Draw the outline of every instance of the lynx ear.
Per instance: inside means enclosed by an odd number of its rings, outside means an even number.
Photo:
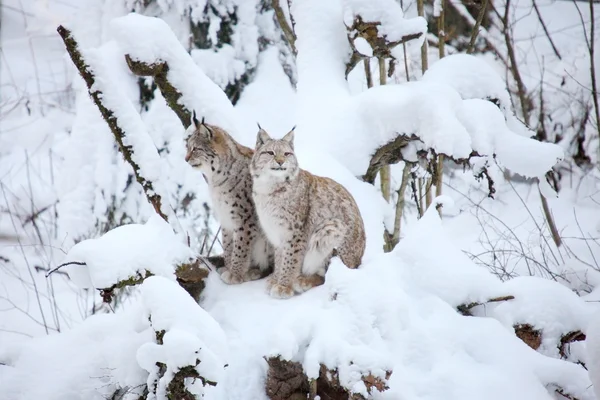
[[[289,143],[292,148],[293,148],[294,144],[294,134],[295,126],[280,140],[282,140]]]
[[[209,139],[212,139],[214,135],[212,130],[209,126],[204,123],[204,119],[203,119],[198,128],[198,130],[201,134],[205,136]]]
[[[199,128],[200,124],[200,123],[197,118],[195,110],[193,110],[192,115],[191,122],[197,130]],[[204,119],[203,120],[204,122]]]
[[[271,138],[265,130],[260,127],[260,125],[258,125],[260,129],[257,135],[256,148],[257,149],[264,145],[268,140],[271,140]]]

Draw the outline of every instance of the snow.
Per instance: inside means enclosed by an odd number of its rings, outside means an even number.
[[[558,350],[561,337],[568,333],[578,331],[585,332],[592,315],[592,309],[582,301],[580,297],[559,283],[536,277],[521,276],[510,280],[503,284],[506,291],[516,298],[513,300],[487,305],[481,311],[478,315],[491,317],[498,320],[509,329],[514,326],[524,324],[529,324],[542,331],[542,337],[541,352],[550,356],[559,357]]]
[[[154,382],[158,381],[156,389],[156,398],[152,393],[148,399],[165,399],[168,384],[180,368],[191,365],[195,368],[199,375],[206,379],[217,383],[221,381],[226,363],[227,353],[227,345],[224,332],[212,317],[196,304],[193,298],[176,283],[162,277],[154,276],[145,280],[141,286],[141,297],[146,316],[155,332],[165,331],[162,345],[151,342],[143,344],[137,351],[137,359],[140,366],[149,372],[147,380],[148,387],[153,387]],[[163,376],[159,378],[157,362],[166,364],[166,370]],[[196,394],[204,394],[203,388],[195,387]]]
[[[589,327],[586,333],[586,347],[587,351],[586,356],[586,365],[588,369],[590,378],[592,382],[597,399],[600,398],[600,313],[596,312],[593,316],[590,322]]]
[[[329,267],[324,285],[284,302],[272,299],[265,293],[265,281],[260,281],[227,287],[218,277],[210,275],[202,305],[226,331],[232,355],[226,381],[232,397],[239,398],[259,384],[264,373],[261,356],[279,356],[301,362],[308,376],[317,377],[320,363],[337,370],[342,384],[356,392],[366,394],[360,375],[369,373],[382,378],[388,370],[393,371],[383,398],[399,397],[460,399],[553,398],[547,389],[557,385],[578,398],[593,399],[586,371],[575,364],[551,358],[534,351],[519,340],[495,318],[462,317],[456,312],[455,307],[466,302],[484,301],[496,296],[510,294],[517,287],[503,283],[486,271],[476,266],[451,245],[435,209],[430,209],[417,226],[393,253],[376,255],[357,270],[349,270],[336,258]],[[571,310],[581,311],[571,321],[581,317],[586,304],[573,294],[570,303],[555,312],[562,318]],[[533,323],[543,320],[542,310],[534,305],[527,310],[527,319]],[[569,297],[562,289],[545,294],[556,298],[556,302]],[[517,309],[505,310],[515,321],[521,315]],[[244,371],[254,370],[254,377],[237,378]],[[531,296],[547,287],[543,285],[536,286]],[[568,318],[564,323],[567,330],[571,328]],[[251,354],[241,350],[252,347]]]
[[[162,219],[156,217],[136,182],[128,183],[129,168],[115,150],[114,139],[77,78],[63,99],[48,93],[69,86],[74,73],[62,45],[45,17],[62,5],[22,2],[27,14],[12,14],[3,25],[1,72],[2,94],[21,105],[1,119],[0,144],[0,391],[6,399],[106,399],[119,388],[137,388],[122,399],[137,400],[146,384],[157,377],[156,361],[166,365],[159,393],[181,366],[194,365],[200,375],[218,383],[216,387],[203,387],[201,381],[186,382],[187,389],[208,399],[265,399],[266,356],[281,355],[301,363],[309,376],[316,377],[320,363],[338,370],[343,385],[364,395],[363,373],[381,377],[392,371],[387,392],[370,396],[377,399],[554,399],[556,387],[578,400],[594,400],[600,374],[597,307],[599,279],[597,242],[598,226],[597,171],[563,172],[558,198],[542,176],[564,155],[569,160],[570,116],[578,113],[579,92],[570,78],[563,87],[560,80],[567,72],[584,85],[588,82],[583,41],[568,29],[575,11],[572,4],[539,3],[545,17],[557,9],[552,29],[565,61],[547,65],[552,89],[547,107],[567,135],[560,147],[529,140],[533,134],[514,118],[502,67],[488,56],[451,56],[433,63],[421,82],[364,90],[364,75],[357,91],[343,77],[349,50],[344,22],[356,15],[385,20],[381,31],[393,36],[423,28],[423,21],[414,16],[414,2],[405,3],[406,17],[395,2],[296,0],[292,9],[298,36],[298,87],[296,92],[281,67],[281,44],[273,27],[272,11],[257,16],[256,3],[239,0],[200,2],[184,0],[160,1],[148,14],[163,8],[175,34],[161,20],[132,14],[107,23],[114,16],[140,5],[111,0],[100,6],[77,2],[86,12],[74,32],[102,77],[99,83],[133,135],[147,173],[158,178],[177,221],[193,242],[202,242],[202,232],[217,231],[205,183],[184,163],[184,130],[160,94],[139,114],[137,81],[123,61],[123,53],[148,62],[164,60],[170,63],[169,79],[183,92],[182,104],[229,130],[242,144],[253,146],[257,120],[277,137],[298,124],[296,149],[302,169],[338,180],[354,195],[365,223],[367,247],[362,267],[351,271],[334,258],[324,285],[283,302],[266,295],[264,280],[228,287],[212,272],[199,305],[174,282],[174,267],[195,255]],[[495,182],[497,200],[487,199],[487,182],[477,182],[448,162],[444,180],[442,221],[433,207],[418,222],[409,187],[399,246],[392,253],[382,254],[383,224],[393,213],[393,206],[382,199],[379,189],[356,178],[364,173],[374,148],[402,134],[418,133],[424,143],[414,143],[404,154],[429,146],[459,158],[475,150],[485,157],[473,158],[474,170],[486,164]],[[186,52],[188,23],[175,12],[188,10],[200,19],[204,5],[219,7],[219,12],[243,7],[232,47]],[[515,44],[528,88],[538,87],[540,51],[548,55],[546,37],[532,38],[535,26],[523,28],[527,6],[519,2]],[[103,288],[147,270],[158,276],[149,278],[113,309],[99,308],[96,290],[81,291],[76,287]],[[538,179],[564,238],[560,249],[549,244],[537,187],[504,176],[505,170]],[[259,68],[234,108],[219,88],[240,74],[242,63]],[[542,347],[536,352],[514,337],[514,324],[528,323],[543,332]],[[40,16],[28,27],[53,36],[28,44],[26,35],[6,36],[30,13]],[[576,330],[587,333],[587,343],[573,343],[567,360],[558,359],[556,344],[564,334]],[[43,268],[66,261],[85,261],[87,266],[65,266],[73,281],[58,272],[45,279]],[[268,47],[257,56],[256,34],[249,22],[256,17],[260,32],[273,30]],[[473,318],[460,315],[455,307],[509,295],[515,299],[472,307]],[[37,232],[26,216],[49,205],[51,211],[39,214]],[[393,188],[398,188],[403,164],[391,166]],[[209,14],[211,35],[216,36],[219,19]],[[37,68],[29,53],[49,64],[52,68]],[[185,210],[179,205],[189,192],[196,195]],[[162,346],[156,343],[156,331],[165,330]],[[105,228],[133,222],[101,235]],[[493,27],[480,37],[498,36]],[[500,108],[490,103],[487,98],[500,99]],[[576,361],[585,361],[590,373],[586,372]],[[522,275],[537,274],[557,282]],[[597,141],[586,139],[585,146],[597,146]],[[382,14],[376,5],[388,7]]]
[[[401,40],[405,36],[420,34],[424,35],[427,30],[427,21],[422,17],[417,17],[409,19],[405,18],[399,3],[392,0],[373,0],[369,1],[357,0],[344,0],[344,22],[348,27],[352,25],[356,17],[360,16],[364,22],[379,22],[378,33],[380,37],[385,37],[388,42],[396,42]]]
[[[135,60],[150,64],[163,61],[169,65],[168,80],[182,95],[178,102],[190,110],[194,110],[209,123],[221,126],[235,138],[239,136],[235,110],[223,91],[196,65],[179,42],[167,24],[162,19],[145,17],[134,12],[126,16],[114,19],[111,23],[112,32],[122,52],[129,55]],[[154,40],[145,40],[150,36]]]
[[[68,265],[63,269],[80,288],[108,288],[120,281],[140,275],[144,276],[149,273],[175,279],[174,273],[176,265],[187,262],[194,256],[190,248],[183,244],[170,227],[160,216],[154,215],[144,224],[130,224],[121,226],[108,232],[99,238],[85,240],[73,246],[65,257],[64,262],[83,262],[87,265]]]

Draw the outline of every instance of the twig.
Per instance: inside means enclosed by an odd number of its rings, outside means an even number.
[[[470,41],[466,53],[468,54],[472,54],[474,50],[475,46],[475,42],[479,32],[479,29],[482,23],[484,17],[486,13],[488,4],[488,0],[483,0],[483,4],[482,4],[476,21],[474,27],[473,25]]]
[[[9,214],[12,225],[14,230],[17,235],[17,239],[21,253],[24,259],[27,266],[27,270],[31,279],[35,294],[39,310],[43,321],[43,325],[45,329],[47,335],[49,331],[45,315],[41,302],[38,288],[29,263],[20,238],[17,233],[18,233],[17,227],[12,214],[9,209]],[[4,188],[4,184],[0,184],[5,202],[7,207],[9,206],[9,202]]]
[[[596,123],[599,137],[600,137],[600,107],[598,99],[598,93],[596,80],[595,57],[595,20],[593,0],[589,0],[590,16],[591,20],[590,31],[589,52],[590,58],[590,73],[592,88],[592,96],[594,107]],[[598,155],[600,160],[600,142],[599,144]],[[585,33],[585,24],[583,27]]]
[[[370,68],[370,58],[366,57],[363,61],[365,70],[365,75],[367,82],[367,87],[369,88],[373,87],[373,83],[372,74]]]
[[[596,270],[600,270],[600,267],[592,250],[584,233],[578,220],[575,208],[573,210],[574,217],[576,224],[582,235],[584,239],[584,241],[587,247],[596,266]]]
[[[543,19],[540,12],[536,2],[536,0],[533,0],[533,6],[536,13],[539,21],[548,39],[555,54],[558,58],[559,60],[563,60],[551,37],[544,20]],[[592,16],[592,24],[594,23],[593,20],[593,13]],[[585,26],[582,28],[585,29]]]
[[[383,197],[388,204],[390,202],[391,192],[391,178],[390,167],[389,163],[382,166],[379,172],[380,176],[380,180],[381,190]],[[385,61],[383,57],[378,57],[379,75],[379,80],[380,86],[386,85],[386,72]]]
[[[126,135],[119,125],[117,120],[112,111],[105,107],[102,101],[102,92],[93,89],[95,78],[82,56],[78,48],[78,44],[68,29],[61,25],[56,29],[64,42],[67,50],[72,60],[86,84],[90,95],[110,128],[119,146],[120,151],[125,159],[132,167],[137,181],[142,186],[148,200],[152,205],[157,214],[161,216],[164,220],[168,222],[167,215],[162,211],[161,206],[162,201],[161,196],[155,193],[152,183],[144,178],[140,172],[140,167],[132,160],[133,151],[131,147],[126,145],[123,140]]]
[[[216,241],[221,230],[221,228],[220,226],[216,233],[214,238],[209,249],[208,250],[207,256],[210,256],[211,252]]]
[[[472,315],[470,311],[472,308],[486,304],[511,300],[515,299],[515,297],[511,295],[506,295],[508,296],[503,296],[490,299],[484,302],[473,302],[468,304],[464,304],[457,306],[457,310],[462,314],[466,316],[470,316]]]
[[[83,266],[88,265],[84,262],[72,261],[73,262],[69,262],[61,264],[55,268],[51,270],[45,275],[46,277],[46,278],[53,273],[63,267],[69,265],[78,265]]]

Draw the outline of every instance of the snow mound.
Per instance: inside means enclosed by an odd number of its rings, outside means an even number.
[[[189,261],[195,256],[190,248],[183,244],[175,234],[169,224],[155,214],[144,224],[130,224],[121,226],[110,231],[98,238],[85,240],[72,247],[66,256],[64,262],[83,262],[87,265],[69,265],[64,268],[75,284],[82,288],[108,288],[120,281],[139,276],[144,277],[148,273],[165,277],[175,280],[175,266]]]
[[[524,276],[511,279],[503,284],[506,292],[514,296],[514,300],[488,305],[478,310],[478,315],[492,317],[498,320],[509,329],[519,324],[528,324],[542,332],[542,340],[540,351],[550,356],[559,357],[559,347],[561,337],[570,332],[579,331],[585,332],[592,315],[592,309],[582,301],[580,297],[564,286],[556,282],[536,277]]]
[[[512,286],[504,284],[485,270],[476,266],[461,252],[452,248],[435,210],[430,209],[394,252],[373,257],[356,270],[347,269],[338,259],[332,260],[324,285],[285,301],[273,300],[266,294],[264,280],[233,286],[226,286],[213,274],[209,277],[202,304],[224,329],[233,355],[226,379],[231,398],[242,397],[249,390],[260,391],[265,372],[263,356],[281,356],[285,359],[300,362],[309,378],[318,377],[320,364],[337,372],[342,385],[353,392],[367,395],[367,388],[361,377],[370,374],[383,380],[390,370],[389,388],[380,398],[451,399],[553,399],[556,387],[579,399],[593,399],[587,372],[579,365],[549,357],[531,349],[494,318],[465,317],[456,312],[456,306],[467,302],[488,300],[495,296],[511,294]],[[570,298],[570,293],[549,290],[548,294],[580,310],[585,307],[584,301]],[[240,378],[241,371],[253,371],[253,376]],[[517,292],[525,298],[536,294]]]
[[[215,320],[197,304],[189,294],[176,283],[162,277],[154,276],[145,280],[141,286],[141,296],[146,318],[150,320],[152,327],[157,334],[162,333],[162,343],[149,342],[141,346],[137,352],[137,359],[140,366],[149,372],[147,383],[150,388],[156,384],[156,392],[149,395],[148,399],[165,399],[167,395],[167,387],[177,372],[182,368],[190,366],[195,368],[198,375],[211,382],[216,383],[222,380],[227,357],[227,345],[224,332]],[[197,381],[196,384],[188,387],[189,392],[203,396],[205,387]],[[159,376],[160,369],[157,363],[163,363],[166,367],[163,377]]]
[[[3,400],[14,400],[42,398],[49,400],[80,399],[100,400],[108,398],[120,387],[137,387],[145,382],[147,373],[137,365],[135,354],[139,346],[153,339],[153,332],[148,327],[148,322],[139,318],[139,308],[133,307],[124,312],[113,314],[98,314],[90,317],[73,329],[61,333],[28,340],[22,343],[18,349],[13,348],[13,358],[8,360],[8,366],[0,371],[0,386]],[[137,398],[143,393],[141,389],[131,393],[127,400]],[[5,358],[0,347],[0,360],[7,362]]]

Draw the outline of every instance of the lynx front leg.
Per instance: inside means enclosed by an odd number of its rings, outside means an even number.
[[[301,273],[302,265],[302,261],[306,247],[306,240],[299,236],[294,236],[291,241],[283,243],[283,245],[275,249],[275,270],[268,284],[268,288],[269,292],[272,297],[284,299],[294,296],[294,286]]]
[[[218,273],[221,274],[227,270],[231,264],[231,255],[233,251],[233,232],[227,229],[222,228],[221,233],[222,231],[222,242],[224,263],[224,267],[217,270]]]
[[[253,238],[248,236],[247,232],[237,232],[233,232],[233,238],[231,246],[231,254],[229,258],[229,265],[225,264],[227,269],[221,275],[221,279],[228,284],[238,284],[248,280],[247,276],[251,263],[251,245]]]

